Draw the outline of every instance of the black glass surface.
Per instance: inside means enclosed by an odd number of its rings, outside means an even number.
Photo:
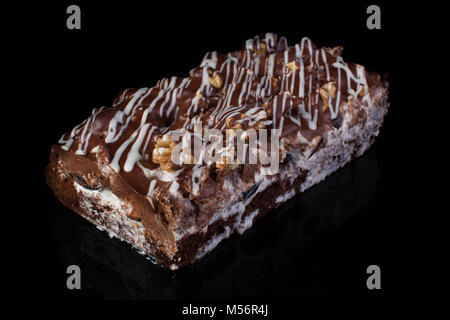
[[[441,73],[446,60],[440,58],[433,37],[439,34],[426,31],[424,20],[415,17],[431,17],[438,9],[431,7],[393,6],[382,2],[382,30],[367,30],[366,25],[368,1],[357,4],[279,1],[271,6],[259,3],[248,6],[241,3],[221,3],[218,8],[209,4],[137,3],[128,2],[79,3],[82,10],[82,29],[77,31],[66,29],[68,1],[16,5],[3,11],[6,24],[4,41],[6,80],[2,106],[2,127],[4,131],[2,146],[2,233],[2,298],[121,299],[306,299],[341,299],[448,298],[448,231],[449,219],[447,206],[440,205],[448,199],[446,173],[447,164],[445,127],[436,123],[445,116],[447,85],[431,73]],[[186,76],[207,51],[227,52],[241,47],[246,39],[265,32],[273,32],[285,36],[291,45],[307,35],[319,46],[343,45],[343,59],[360,63],[387,76],[390,86],[390,109],[379,136],[369,151],[322,182],[294,198],[258,221],[243,236],[233,235],[195,265],[172,272],[153,264],[125,243],[111,238],[60,204],[45,184],[43,173],[48,161],[50,147],[65,132],[86,118],[93,107],[109,105],[122,88],[153,86],[159,78],[172,75]],[[82,272],[82,290],[68,290],[66,286],[66,267],[71,264],[80,265]],[[382,274],[382,290],[368,290],[366,268],[373,264],[380,266]]]

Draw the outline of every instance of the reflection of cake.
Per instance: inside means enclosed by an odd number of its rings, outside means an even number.
[[[195,262],[233,232],[241,233],[250,227],[255,219],[316,183],[367,149],[377,134],[387,110],[387,84],[377,74],[366,71],[363,66],[344,62],[340,55],[342,47],[317,49],[307,37],[293,47],[289,47],[284,38],[269,33],[247,41],[244,49],[224,55],[216,52],[207,53],[199,67],[191,70],[189,78],[172,77],[160,80],[154,88],[129,89],[122,92],[111,107],[94,109],[90,117],[61,138],[58,144],[52,146],[51,162],[46,171],[47,182],[61,202],[110,234],[128,242],[157,261],[172,269]],[[174,136],[181,128],[194,135],[194,126],[199,124],[204,130],[215,129],[224,134],[229,129],[249,130],[278,129],[280,133],[279,171],[267,173],[267,168],[260,163],[232,164],[228,161],[191,164],[176,164],[170,156],[175,143]]]

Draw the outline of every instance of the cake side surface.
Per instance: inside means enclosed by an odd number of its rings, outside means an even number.
[[[141,252],[161,263],[168,263],[174,254],[176,247],[169,226],[162,221],[146,198],[141,196],[132,189],[101,160],[101,153],[97,153],[94,157],[82,157],[66,151],[55,145],[51,151],[51,160],[45,171],[45,176],[47,183],[53,191],[55,195],[63,204],[95,225],[101,230],[107,231],[111,235],[129,243]]]

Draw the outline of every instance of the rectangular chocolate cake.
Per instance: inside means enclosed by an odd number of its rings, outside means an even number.
[[[288,46],[286,39],[270,32],[246,41],[244,49],[224,54],[215,51],[207,53],[199,65],[185,78],[173,77],[161,79],[152,88],[127,89],[120,93],[111,107],[95,108],[87,119],[62,136],[51,149],[50,162],[45,173],[48,184],[63,204],[111,235],[127,242],[155,261],[173,270],[195,262],[236,231],[241,233],[250,228],[255,220],[292,197],[310,187],[367,150],[377,136],[388,108],[388,84],[376,73],[370,72],[358,64],[345,62],[341,56],[342,47],[318,48],[306,37],[293,46]],[[210,136],[223,138],[220,144]],[[256,153],[252,142],[256,141]]]

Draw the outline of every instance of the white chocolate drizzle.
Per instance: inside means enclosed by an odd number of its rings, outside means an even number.
[[[287,40],[270,32],[246,41],[244,50],[225,54],[213,51],[206,54],[197,68],[187,78],[170,77],[159,80],[154,87],[124,90],[112,108],[101,107],[93,110],[89,118],[73,128],[71,132],[62,136],[58,142],[64,150],[72,149],[76,155],[86,155],[88,150],[92,153],[97,153],[101,144],[109,151],[111,168],[118,173],[130,173],[138,167],[149,180],[148,195],[152,195],[159,182],[170,183],[169,193],[176,194],[179,188],[177,178],[183,170],[168,173],[160,168],[149,169],[140,162],[150,161],[155,137],[173,132],[181,128],[190,131],[199,125],[225,132],[228,120],[233,119],[236,124],[252,127],[261,121],[269,128],[278,129],[281,134],[285,128],[294,125],[303,140],[307,141],[301,130],[318,130],[326,109],[331,120],[338,118],[340,105],[350,96],[355,97],[364,93],[363,102],[370,105],[369,88],[364,67],[355,65],[345,63],[342,57],[333,49],[325,48],[317,49],[309,38],[304,37],[300,42],[291,47],[287,45]],[[108,116],[103,141],[90,145],[98,119],[106,110],[110,111],[114,111]],[[328,95],[327,108],[319,108],[320,99],[319,88],[326,82],[335,82],[336,96]],[[192,169],[192,195],[197,196],[200,191],[200,182],[203,169],[210,164],[197,164]],[[212,85],[212,79],[219,74],[223,84],[219,87]],[[296,114],[291,113],[295,108]]]

